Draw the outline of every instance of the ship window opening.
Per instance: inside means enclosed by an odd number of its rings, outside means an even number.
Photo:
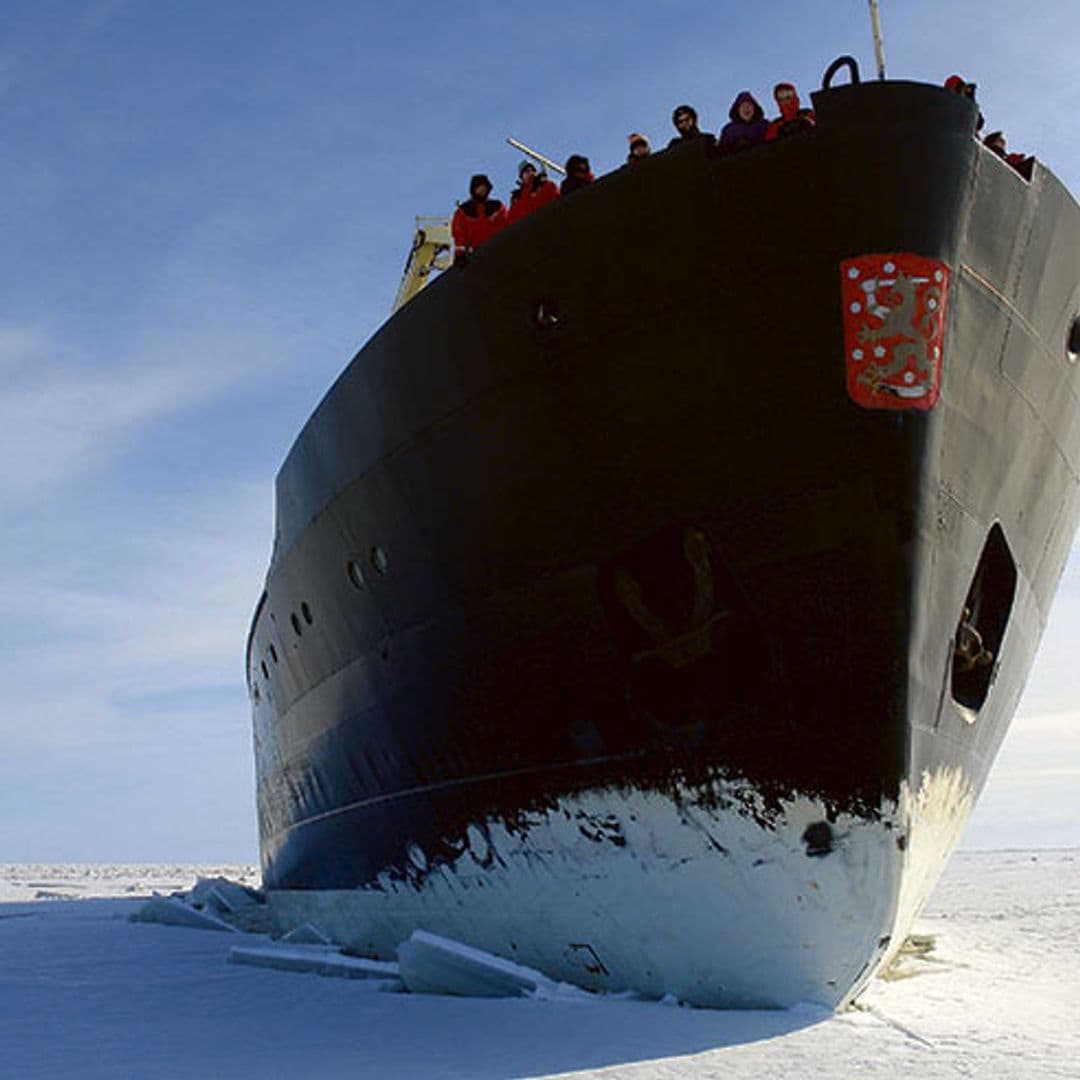
[[[964,602],[953,640],[951,683],[952,696],[960,704],[975,711],[979,710],[987,698],[1000,658],[1000,651],[1015,594],[1017,576],[1015,564],[1000,525],[996,523],[990,530]]]
[[[298,637],[302,635],[302,628],[299,619],[295,613],[290,613],[290,620],[295,633]]]
[[[309,605],[305,602],[301,602],[301,612],[305,621],[309,625],[313,625],[313,617]]]
[[[252,694],[253,700],[257,705],[261,699],[261,695],[257,684],[252,684]]]
[[[366,584],[362,568],[359,562],[355,560],[350,560],[347,565],[347,572],[351,582],[357,589],[362,590],[365,588]]]
[[[388,558],[384,550],[380,547],[376,545],[371,548],[370,555],[370,561],[375,570],[381,575],[385,575],[388,570]]]
[[[1080,314],[1073,319],[1068,332],[1066,345],[1068,360],[1075,364],[1080,356]]]
[[[279,661],[277,652],[275,647],[272,643],[269,647],[269,652],[273,663],[277,664]]]
[[[264,660],[260,663],[262,673],[265,679],[269,680],[269,671]]]
[[[533,325],[538,329],[544,331],[553,330],[561,320],[561,315],[558,303],[550,298],[543,298],[535,303],[532,318]]]

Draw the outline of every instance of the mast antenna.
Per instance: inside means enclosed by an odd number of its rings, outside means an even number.
[[[879,13],[877,0],[869,0],[869,5],[873,32],[874,46],[879,80],[886,80],[884,55]]]

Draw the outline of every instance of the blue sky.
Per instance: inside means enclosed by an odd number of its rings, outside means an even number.
[[[271,549],[273,476],[304,419],[358,346],[378,328],[392,302],[416,214],[448,213],[474,171],[488,172],[505,200],[519,157],[502,143],[510,133],[560,159],[584,151],[599,173],[622,163],[628,131],[642,130],[659,146],[670,136],[670,108],[689,100],[714,131],[743,87],[765,100],[774,81],[788,77],[807,95],[834,56],[851,51],[870,74],[874,58],[865,0],[579,3],[475,5],[166,0],[6,0],[0,8],[0,634],[0,860],[255,860],[256,843],[249,715],[243,680],[243,642]],[[1074,192],[1080,192],[1080,153],[1074,136],[1080,7],[1067,3],[882,1],[889,75],[938,82],[955,70],[977,80],[987,123],[1048,163]],[[1080,844],[1080,560],[1073,554],[1029,690],[966,841],[977,846]]]

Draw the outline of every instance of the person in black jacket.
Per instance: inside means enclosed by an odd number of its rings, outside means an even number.
[[[567,159],[565,167],[566,175],[560,186],[560,193],[565,196],[574,192],[594,182],[595,178],[591,172],[590,164],[588,158],[582,155],[574,154]]]
[[[703,139],[711,143],[714,138],[709,134],[701,131],[698,126],[698,116],[696,111],[692,106],[684,104],[676,107],[672,115],[672,121],[678,134],[669,141],[668,149],[694,141]]]
[[[649,143],[644,135],[637,133],[631,133],[628,137],[628,147],[627,164],[631,164],[651,155],[651,148]]]

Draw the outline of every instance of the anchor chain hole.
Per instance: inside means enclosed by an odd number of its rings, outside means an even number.
[[[1073,318],[1067,335],[1066,342],[1067,357],[1070,362],[1076,363],[1080,355],[1080,314]]]

